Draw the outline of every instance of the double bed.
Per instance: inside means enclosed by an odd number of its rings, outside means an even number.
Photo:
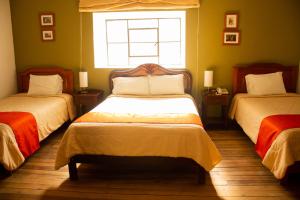
[[[229,114],[230,119],[235,119],[238,124],[239,124],[246,134],[256,146],[256,150],[262,158],[262,164],[268,168],[274,175],[278,179],[284,180],[288,174],[299,170],[300,154],[300,123],[299,119],[300,109],[300,95],[295,93],[296,89],[298,73],[298,66],[284,66],[277,64],[267,63],[258,63],[247,66],[238,66],[233,68],[233,93],[234,97],[232,103]],[[249,74],[265,74],[274,73],[276,72],[282,72],[283,82],[287,93],[278,94],[258,95],[248,94],[247,91],[245,77]],[[285,126],[290,123],[294,123],[294,125],[289,128],[279,131],[277,137],[266,138],[262,133],[265,129],[266,124],[276,130],[283,126]],[[268,148],[261,150],[261,145],[269,146]],[[277,118],[277,120],[270,121],[272,117]],[[272,130],[274,135],[274,130]]]
[[[104,156],[122,157],[143,159],[144,158],[169,158],[181,160],[183,158],[189,161],[198,167],[199,171],[199,181],[203,181],[203,177],[204,170],[209,171],[220,161],[221,157],[218,151],[203,127],[196,107],[193,99],[191,95],[191,84],[192,78],[189,72],[185,70],[173,70],[167,69],[155,64],[145,64],[131,70],[123,70],[111,71],[109,82],[113,91],[113,79],[120,77],[142,77],[153,76],[174,75],[183,74],[184,94],[164,95],[121,95],[111,94],[107,99],[92,110],[72,123],[66,132],[60,144],[57,154],[55,168],[58,169],[68,164],[71,179],[78,179],[77,172],[76,163],[82,163],[97,162]],[[165,84],[160,87],[167,87]]]
[[[49,68],[30,68],[18,74],[18,83],[19,93],[0,100],[0,113],[4,121],[7,121],[4,116],[9,116],[13,118],[17,115],[26,113],[33,116],[33,121],[36,121],[38,136],[38,142],[42,141],[50,134],[66,122],[73,119],[75,116],[75,112],[73,104],[73,99],[71,94],[73,91],[73,72],[70,70],[66,70],[62,68],[54,67]],[[18,138],[20,135],[17,136],[13,127],[5,123],[0,123],[0,164],[8,171],[12,171],[18,168],[26,159],[31,153],[24,154],[18,142]],[[30,75],[52,75],[57,74],[63,79],[63,93],[58,95],[30,95],[27,93],[29,86],[29,79]],[[26,142],[32,139],[26,140],[26,137],[31,137],[28,133],[24,132],[23,138],[19,139],[21,143],[24,138]],[[19,118],[10,124],[16,124],[25,119]]]

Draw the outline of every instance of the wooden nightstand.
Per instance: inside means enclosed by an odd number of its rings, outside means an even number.
[[[101,101],[103,97],[103,90],[88,89],[87,93],[83,93],[77,92],[73,94],[74,98],[75,105],[77,110],[78,116],[80,116],[85,113],[89,111],[99,104]]]
[[[208,93],[207,91],[203,91],[205,92],[202,92],[202,104],[201,108],[202,118],[204,125],[209,126],[207,127],[212,127],[220,125],[223,125],[223,127],[227,128],[227,124],[228,120],[227,116],[228,110],[229,98],[229,94],[226,94],[218,95],[214,92]],[[208,114],[208,106],[210,106],[213,105],[221,106],[221,116],[219,117],[209,117]]]

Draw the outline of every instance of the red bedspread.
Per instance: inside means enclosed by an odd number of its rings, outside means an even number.
[[[31,113],[25,112],[0,112],[0,123],[3,123],[9,125],[13,131],[20,151],[26,159],[26,157],[27,157],[36,151],[40,147],[39,143],[39,139],[37,125],[36,121],[34,117]]]
[[[272,116],[265,117],[261,123],[261,124],[256,145],[256,151],[261,158],[264,158],[265,155],[271,146],[273,142],[281,132],[287,129],[296,128],[300,128],[300,115],[272,115]]]

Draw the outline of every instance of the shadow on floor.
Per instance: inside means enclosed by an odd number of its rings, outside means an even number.
[[[78,168],[79,179],[75,181],[65,180],[59,187],[46,190],[40,199],[57,199],[61,198],[68,199],[119,199],[130,200],[134,199],[151,200],[162,200],[166,199],[187,200],[212,199],[221,200],[215,189],[209,174],[207,172],[205,184],[198,184],[196,173],[184,170],[180,171],[173,168],[172,170],[168,171],[164,168],[156,169],[152,167],[149,169],[142,168],[136,169],[132,165],[130,169],[126,168],[120,169],[120,164],[117,171],[114,167],[107,168],[100,165],[90,164],[81,164]]]
[[[0,164],[0,180],[3,180],[10,176],[11,176],[12,172],[8,171]]]

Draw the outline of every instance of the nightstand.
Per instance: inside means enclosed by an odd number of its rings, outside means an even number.
[[[205,125],[209,127],[217,127],[221,125],[222,126],[225,128],[227,128],[227,124],[228,120],[227,116],[229,100],[229,94],[225,94],[219,95],[214,92],[209,92],[205,91],[203,92],[202,93],[202,104],[201,108],[202,112],[202,118],[204,125]],[[221,108],[221,116],[217,117],[209,117],[208,114],[208,107],[210,106],[220,106]]]
[[[80,116],[89,111],[99,104],[101,101],[103,97],[103,90],[100,90],[90,89],[86,91],[88,92],[87,93],[83,93],[77,92],[73,94],[74,98],[75,105],[77,110],[78,116]]]

